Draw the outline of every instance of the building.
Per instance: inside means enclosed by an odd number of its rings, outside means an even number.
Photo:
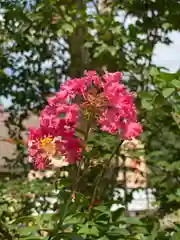
[[[0,106],[0,170],[1,176],[3,176],[9,173],[10,170],[6,167],[6,162],[4,158],[8,158],[10,159],[14,157],[14,154],[16,150],[16,147],[12,142],[8,133],[8,129],[6,126],[4,121],[7,120],[8,116],[8,113],[3,111],[3,108],[1,104]],[[37,127],[39,124],[38,116],[30,115],[28,119],[24,121],[23,125],[24,125],[26,129],[22,134],[25,140],[27,137],[28,127],[32,126]],[[20,168],[19,171],[21,171]]]

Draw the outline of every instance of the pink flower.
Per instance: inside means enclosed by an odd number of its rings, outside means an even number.
[[[95,71],[91,70],[85,72],[85,77],[73,79],[68,81],[61,85],[61,89],[56,95],[56,103],[58,106],[58,96],[65,96],[68,98],[73,98],[77,96],[82,96],[82,103],[80,104],[80,108],[87,113],[89,111],[94,111],[96,118],[98,124],[99,124],[102,131],[106,131],[112,134],[120,133],[124,132],[124,137],[130,138],[129,134],[132,133],[132,137],[136,135],[134,131],[129,130],[130,126],[125,123],[131,124],[136,123],[136,109],[133,96],[120,81],[122,80],[122,75],[120,72],[110,73],[106,73],[101,77],[97,75]],[[78,120],[77,107],[73,106],[76,110],[66,115],[66,119],[74,119],[74,122]],[[58,111],[62,113],[63,104],[59,102]],[[138,136],[138,133],[140,130],[136,132]]]
[[[121,114],[119,110],[120,109],[116,109],[110,108],[109,109],[105,109],[101,114],[98,120],[97,120],[100,126],[102,131],[106,131],[110,133],[110,134],[114,134],[117,133],[118,128],[119,130],[120,124],[120,120]]]
[[[119,79],[120,74],[117,73],[113,75],[114,74],[106,74],[105,78],[107,82],[103,84],[103,87],[104,95],[106,99],[108,107],[103,110],[100,115],[98,121],[102,131],[107,131],[112,134],[114,133],[123,132],[126,125],[125,123],[128,122],[136,122],[136,109],[135,105],[133,101],[133,95],[127,91],[127,90],[124,85],[118,82],[117,79]],[[110,79],[107,78],[109,77]]]
[[[103,75],[103,78],[106,83],[110,82],[111,83],[115,82],[118,83],[122,80],[122,73],[120,72],[117,72],[113,73],[107,73]]]
[[[61,100],[64,99],[68,97],[71,99],[75,97],[76,96],[80,95],[84,96],[84,95],[88,88],[92,86],[92,84],[99,85],[100,83],[100,77],[98,76],[97,75],[95,71],[91,70],[89,71],[85,71],[85,76],[81,78],[76,78],[69,80],[68,80],[63,84],[61,85],[60,90],[56,95],[56,100],[54,98],[53,101]]]
[[[46,158],[40,155],[37,155],[36,158],[35,162],[34,160],[34,165],[35,169],[44,170],[46,169],[49,163],[49,160]]]
[[[57,107],[54,105],[48,105],[41,111],[40,116],[40,125],[46,127],[50,127],[54,128],[55,126],[59,125],[60,119],[57,118]]]
[[[131,139],[136,137],[141,133],[142,129],[141,125],[137,122],[136,115],[136,108],[133,100],[133,96],[121,82],[122,76],[121,72],[107,73],[101,77],[96,74],[96,72],[91,70],[84,73],[85,77],[72,79],[67,81],[61,85],[60,91],[55,94],[55,97],[48,99],[49,104],[41,111],[40,118],[40,128],[29,130],[29,138],[28,142],[30,159],[33,161],[36,168],[45,168],[54,157],[58,155],[63,156],[68,163],[72,164],[80,160],[82,145],[80,139],[75,137],[75,132],[78,125],[79,118],[82,114],[92,121],[93,125],[96,122],[100,127],[102,131],[106,131],[112,134],[119,134],[122,139]],[[75,101],[77,96],[80,101],[79,105],[71,102]]]
[[[68,96],[71,100],[74,96],[79,95],[83,95],[83,94],[85,91],[87,87],[87,79],[89,79],[85,77],[83,78],[78,78],[80,79],[76,78],[71,80],[66,81],[64,85],[63,83],[61,86],[61,89],[60,94],[63,90],[63,92],[67,92],[68,94]],[[58,99],[58,94],[57,97]]]
[[[74,130],[77,123],[77,121],[79,117],[79,109],[77,105],[76,104],[58,103],[56,105],[54,104],[48,105],[41,111],[40,116],[40,124],[41,126],[45,126],[49,128],[56,128],[60,129],[61,127],[61,130],[71,128],[71,130]]]
[[[68,132],[67,135],[65,131],[61,133],[58,129],[54,129],[46,127],[46,129],[42,125],[40,128],[30,129],[29,130],[29,136],[28,147],[30,159],[31,163],[33,161],[35,167],[39,169],[43,169],[47,167],[53,157],[57,156],[61,156],[65,157],[65,161],[69,162],[70,163],[74,163],[80,159],[80,155],[81,151],[80,147],[80,143],[79,139],[74,138],[73,133]]]
[[[121,135],[122,139],[126,139],[130,140],[137,137],[142,131],[142,126],[137,122],[131,122],[127,124],[126,123],[123,129],[122,128],[122,132]]]
[[[41,169],[45,168],[55,156],[63,156],[65,160],[70,163],[74,163],[80,159],[81,148],[80,144],[80,140],[74,137],[76,124],[78,119],[79,113],[79,107],[75,104],[64,103],[56,101],[56,104],[52,104],[48,105],[41,111],[40,116],[40,128],[29,129],[29,134],[28,145],[30,160],[34,162],[34,167]]]
[[[71,138],[65,138],[63,142],[64,149],[63,149],[62,153],[66,162],[70,163],[68,164],[73,164],[80,160],[81,154],[81,150],[82,150],[80,146],[80,139],[73,137],[69,137]]]
[[[97,74],[95,70],[87,70],[89,71],[85,71],[84,74],[85,76],[92,77],[97,76]]]
[[[59,92],[55,94],[55,97],[52,97],[48,98],[48,102],[50,105],[59,103],[60,102],[65,102],[69,93],[67,92],[69,91],[66,90]]]
[[[96,71],[92,70],[88,70],[90,71],[86,71],[85,70],[84,75],[88,77],[89,83],[88,81],[88,85],[92,85],[93,82],[95,86],[97,86],[101,84],[101,80],[99,76],[98,77]]]
[[[77,122],[79,115],[79,107],[75,104],[68,105],[66,104],[60,104],[58,105],[57,106],[56,113],[59,118],[61,119],[61,118],[65,119],[67,125],[70,124],[72,128],[72,124],[73,125],[75,126]]]
[[[79,140],[74,140],[74,135],[75,125],[77,120],[78,114],[78,108],[75,104],[69,105],[63,104],[59,106],[53,105],[49,105],[45,107],[42,111],[40,115],[40,128],[33,128],[29,129],[28,147],[30,159],[31,162],[33,160],[35,167],[41,169],[45,168],[50,162],[52,158],[57,155],[64,156],[66,162],[73,163],[79,160],[80,152],[80,144]],[[71,149],[69,146],[71,143]]]

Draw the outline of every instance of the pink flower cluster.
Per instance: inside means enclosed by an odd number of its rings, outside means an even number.
[[[112,134],[119,134],[122,139],[132,139],[136,137],[141,133],[142,129],[141,125],[137,122],[136,115],[136,108],[133,100],[133,96],[125,87],[121,82],[122,76],[120,72],[111,73],[107,73],[102,76],[98,76],[95,71],[86,71],[84,77],[70,80],[61,85],[60,91],[56,93],[54,97],[48,99],[48,104],[42,111],[40,115],[40,129],[29,129],[29,154],[34,163],[37,168],[45,168],[54,156],[60,155],[64,157],[64,161],[72,164],[81,158],[81,140],[75,136],[76,129],[80,117],[80,113],[85,110],[89,114],[93,116],[96,122],[100,127],[102,131],[106,131]],[[78,96],[82,101],[79,105],[75,100]]]
[[[30,161],[33,161],[35,168],[40,169],[45,169],[50,163],[53,158],[61,156],[64,158],[64,165],[67,165],[67,162],[71,164],[75,163],[80,157],[81,149],[80,144],[80,140],[75,135],[75,127],[78,115],[78,107],[74,104],[70,105],[66,104],[57,104],[55,105],[48,105],[41,111],[40,118],[40,127],[35,129],[31,128],[29,130],[28,148],[29,150]]]

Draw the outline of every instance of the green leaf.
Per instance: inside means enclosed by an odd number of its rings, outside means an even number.
[[[62,222],[63,222],[67,214],[67,203],[63,204],[65,203],[61,203],[59,207],[60,209],[59,213],[59,217],[61,221]]]
[[[155,223],[152,231],[150,236],[149,236],[147,240],[156,240],[158,235],[158,231],[159,227],[157,223]]]
[[[102,212],[107,212],[108,208],[106,206],[102,205],[94,207],[94,209],[99,211]]]
[[[74,30],[74,26],[73,28],[72,24],[66,23],[62,25],[62,28],[67,32],[72,33]]]
[[[93,42],[89,42],[91,41],[87,42],[83,45],[87,48],[92,48],[93,46]]]
[[[68,233],[62,232],[64,233],[59,233],[52,237],[51,239],[54,240],[66,239],[70,239],[75,240],[75,239],[79,240],[83,240],[84,238],[78,234],[73,232],[66,232]]]
[[[138,96],[143,99],[148,99],[149,101],[152,100],[152,99],[155,94],[155,92],[154,91],[148,92],[142,91],[138,93]]]
[[[169,30],[167,29],[172,28],[172,24],[167,22],[166,22],[162,24],[162,28],[164,28],[165,30]]]
[[[97,239],[100,240],[108,240],[110,239],[106,236],[104,236],[100,238]]]
[[[134,233],[135,232],[143,234],[148,234],[149,233],[146,227],[139,226],[137,227],[138,226],[133,226]]]
[[[165,103],[166,99],[163,99],[165,98],[161,95],[160,94],[156,95],[157,96],[153,99],[153,103],[154,107],[158,107],[156,108],[163,106]]]
[[[39,237],[31,237],[21,238],[18,240],[47,240],[50,238],[48,237],[43,237],[37,236]]]
[[[128,231],[124,228],[113,227],[110,231],[107,232],[108,235],[113,236],[121,236],[121,235],[125,236],[129,236],[130,235],[129,231]]]
[[[32,223],[36,222],[36,217],[28,216],[23,216],[25,217],[21,217],[17,219],[12,222],[13,224],[24,223],[34,222]]]
[[[174,81],[173,79],[171,83],[177,88],[180,88],[180,78],[179,80],[174,79]]]
[[[172,93],[176,90],[173,88],[167,88],[163,89],[162,93],[165,98],[170,97],[168,96],[172,95]]]
[[[153,107],[152,103],[148,100],[144,98],[141,100],[142,107],[148,110],[152,110],[153,108]]]
[[[21,237],[23,236],[26,237],[24,236],[29,237],[32,235],[36,235],[38,231],[39,227],[40,226],[34,226],[30,227],[24,227],[18,228],[18,232],[21,236]]]
[[[93,209],[98,211],[102,213],[100,216],[102,216],[102,214],[104,214],[109,216],[109,219],[111,217],[111,213],[110,210],[106,207],[108,206],[101,205],[99,206],[97,206],[93,208]]]
[[[170,82],[175,78],[176,78],[176,74],[172,73],[162,72],[160,72],[160,79],[163,81],[165,81],[169,83]]]
[[[60,190],[67,186],[69,186],[71,184],[70,180],[65,178],[66,179],[61,179],[56,181],[55,186],[57,190]]]
[[[83,223],[85,221],[85,217],[83,213],[76,213],[76,214],[69,216],[67,216],[64,220],[64,224],[76,224]]]
[[[154,77],[157,77],[155,76],[159,75],[159,71],[158,68],[154,67],[153,66],[150,70],[149,74]]]
[[[143,224],[139,219],[131,217],[132,218],[126,217],[119,217],[121,218],[117,219],[117,221],[124,222],[128,224],[137,225],[142,226]]]
[[[87,223],[83,225],[80,226],[82,227],[78,230],[78,234],[82,234],[86,236],[90,235],[91,236],[99,236],[99,232],[98,228],[94,225],[88,225],[88,223]]]
[[[108,222],[108,220],[104,221],[106,220],[98,220],[95,222],[99,225],[106,225]]]

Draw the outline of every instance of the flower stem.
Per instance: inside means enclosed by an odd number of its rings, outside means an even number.
[[[87,124],[86,132],[85,130],[84,135],[84,140],[85,146],[86,148],[86,144],[88,139],[89,132],[91,128],[91,125],[93,117],[92,114],[91,114]],[[82,166],[81,162],[82,164],[81,160],[78,164],[77,172],[76,177],[76,181],[74,191],[76,192],[78,189],[78,185],[80,177],[81,167]]]
[[[91,207],[94,201],[95,201],[99,185],[100,182],[105,172],[105,171],[110,164],[112,159],[113,159],[114,156],[118,151],[122,143],[122,141],[118,143],[111,155],[107,162],[105,167],[102,167],[102,168],[98,176],[98,177],[93,193],[91,203],[90,205]],[[91,209],[89,206],[89,212]]]

